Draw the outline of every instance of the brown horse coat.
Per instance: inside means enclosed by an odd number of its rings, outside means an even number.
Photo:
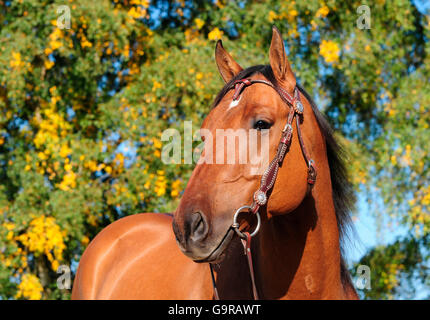
[[[90,244],[82,256],[76,276],[72,295],[72,299],[213,299],[213,291],[208,264],[195,262],[212,262],[215,266],[217,287],[221,299],[251,299],[252,291],[247,263],[237,236],[230,229],[234,212],[239,207],[252,202],[253,193],[259,186],[261,177],[249,174],[249,164],[213,164],[201,163],[196,166],[173,217],[160,214],[139,214],[120,219],[103,230]],[[262,220],[261,230],[252,241],[252,246],[256,285],[261,299],[353,299],[357,297],[341,254],[341,238],[349,222],[349,206],[351,202],[351,188],[346,179],[345,167],[340,157],[340,150],[327,123],[305,91],[299,87],[304,107],[302,130],[304,142],[318,169],[317,181],[311,191],[307,183],[307,169],[294,124],[292,144],[283,162],[267,204],[260,209]],[[273,88],[262,84],[254,84],[243,91],[238,104],[231,108],[232,92],[227,89],[229,84],[243,78],[269,81],[290,93],[296,88],[296,79],[290,67],[279,31],[275,27],[269,54],[271,66],[257,66],[243,70],[218,42],[216,49],[216,61],[222,77],[227,84],[215,100],[215,105],[201,127],[215,134],[216,129],[252,129],[262,121],[269,126],[270,160],[274,157],[289,108]]]

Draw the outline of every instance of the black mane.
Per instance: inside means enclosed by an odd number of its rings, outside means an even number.
[[[297,84],[298,89],[306,98],[309,102],[311,106],[326,143],[326,148],[332,185],[332,192],[335,211],[339,233],[339,240],[341,247],[341,278],[344,285],[352,285],[351,278],[345,260],[345,254],[346,240],[350,240],[349,234],[355,232],[350,214],[354,207],[355,201],[355,195],[352,184],[349,180],[346,165],[347,154],[334,136],[334,132],[325,116],[321,113],[313,100],[303,87]],[[274,85],[275,89],[279,92],[279,86],[275,78],[270,65],[257,65],[243,70],[227,83],[221,90],[216,97],[211,108],[215,108],[230,89],[233,83],[237,80],[250,77],[256,74],[261,74]]]

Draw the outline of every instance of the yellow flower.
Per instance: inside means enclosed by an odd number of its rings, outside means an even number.
[[[33,219],[30,223],[28,228],[25,233],[20,235],[18,239],[27,249],[29,251],[39,255],[44,253],[51,263],[53,270],[56,271],[58,267],[55,261],[60,261],[63,259],[62,254],[65,248],[64,240],[65,232],[60,229],[53,217],[40,216]]]
[[[52,269],[55,271],[57,271],[59,267],[59,262],[57,260],[53,260],[55,261],[52,261],[51,266],[52,264]]]
[[[18,291],[16,295],[16,298],[22,298],[32,300],[40,300],[42,297],[43,288],[37,276],[32,274],[24,274],[21,279],[21,283],[18,286]]]
[[[314,31],[316,30],[318,26],[316,22],[313,20],[311,20],[311,30]]]
[[[153,86],[152,90],[153,92],[162,87],[162,84],[159,82],[155,80],[153,80]]]
[[[130,3],[130,4],[140,6],[142,6],[146,8],[149,7],[150,1],[151,0],[131,0]]]
[[[158,138],[154,138],[152,139],[154,147],[157,149],[161,149],[162,147],[162,143]]]
[[[9,231],[13,230],[15,228],[15,224],[11,222],[5,222],[4,224],[3,222],[3,227],[4,227]]]
[[[146,9],[141,6],[136,6],[138,7],[133,7],[129,10],[127,14],[131,17],[135,19],[137,19],[144,18],[146,14]]]
[[[46,69],[48,70],[50,69],[54,66],[54,62],[50,60],[46,60],[44,63]]]
[[[89,168],[90,170],[90,171],[94,172],[97,171],[97,162],[93,160],[91,160],[85,163],[85,167]]]
[[[181,180],[177,179],[179,180],[175,180],[172,184],[172,188],[171,195],[173,197],[177,197],[179,194],[181,190],[180,191],[181,185]]]
[[[72,152],[71,148],[68,147],[67,144],[65,144],[61,147],[60,152],[60,156],[64,158],[65,158]]]
[[[89,238],[88,237],[84,235],[81,240],[81,244],[84,246],[87,246],[89,242]]]
[[[321,45],[320,43],[319,52],[320,54],[324,59],[327,63],[331,63],[338,62],[339,57],[340,53],[340,49],[337,43],[334,42],[330,40],[328,41],[323,39]]]
[[[88,41],[84,36],[81,40],[81,47],[83,48],[88,47],[92,47],[92,43]]]
[[[271,10],[269,13],[268,21],[271,23],[276,19],[278,18],[278,16],[275,12]]]
[[[197,29],[201,30],[200,29],[204,26],[205,22],[202,19],[198,18],[196,18],[195,20],[194,18],[195,25],[196,23]]]
[[[124,160],[125,158],[123,154],[119,152],[119,153],[116,154],[114,159],[114,163],[117,163],[118,166],[121,167],[124,165]]]
[[[162,196],[166,193],[166,189],[167,183],[166,179],[164,175],[164,171],[162,170],[158,170],[157,172],[158,176],[156,181],[154,190],[158,197]]]
[[[223,32],[216,27],[216,28],[213,29],[208,35],[208,39],[211,40],[217,40],[221,39],[221,38],[223,34]]]
[[[47,55],[47,56],[51,54],[53,51],[50,47],[46,47],[44,51],[45,55]]]
[[[63,179],[61,183],[57,186],[62,190],[67,191],[76,187],[76,175],[74,172],[70,171],[68,171],[63,177]],[[71,165],[66,165],[65,168],[67,170],[71,170]]]
[[[318,18],[321,17],[323,18],[327,16],[329,12],[329,8],[328,7],[324,5],[324,6],[318,9],[316,13],[316,17]]]
[[[225,7],[225,3],[224,5],[223,0],[216,0],[214,4],[221,9]]]
[[[12,60],[10,62],[10,66],[13,67],[20,67],[23,63],[21,59],[21,54],[18,52],[12,52]]]
[[[61,47],[62,45],[63,44],[59,41],[55,40],[53,42],[52,40],[49,44],[52,51],[51,52],[54,50],[55,50]]]
[[[39,152],[38,154],[38,158],[43,161],[44,160],[48,159],[47,158],[46,154],[43,152]]]
[[[298,34],[297,29],[293,28],[294,29],[290,29],[288,32],[288,34],[290,37],[297,38],[299,36],[299,32]]]
[[[41,114],[44,116],[42,117],[34,117],[32,120],[36,126],[40,127],[34,138],[34,143],[37,148],[42,148],[49,151],[51,155],[56,148],[56,144],[59,144],[59,132],[63,136],[67,135],[67,133],[71,126],[63,117],[62,115],[56,112],[56,104],[61,98],[57,96],[52,96],[49,104],[43,106]],[[55,87],[52,87],[50,90],[51,95],[55,95]],[[45,160],[46,157],[40,154],[41,160]]]
[[[289,11],[289,15],[294,18],[295,17],[298,15],[298,11],[294,9],[293,9]]]

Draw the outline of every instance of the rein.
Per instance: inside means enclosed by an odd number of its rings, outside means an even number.
[[[259,211],[260,207],[266,205],[268,198],[268,193],[273,187],[276,180],[279,168],[281,166],[285,156],[289,149],[292,141],[293,131],[292,123],[295,117],[298,137],[303,155],[308,168],[308,175],[307,180],[309,192],[316,181],[317,172],[314,160],[310,156],[305,147],[301,132],[300,125],[303,118],[304,107],[300,99],[300,94],[297,85],[294,89],[293,97],[283,89],[275,86],[270,82],[263,80],[240,79],[234,82],[227,90],[235,89],[232,100],[237,101],[243,89],[253,84],[258,83],[267,85],[273,88],[290,107],[286,123],[283,129],[275,158],[272,160],[262,176],[259,189],[253,194],[253,201],[250,206],[246,205],[241,207],[236,211],[231,228],[235,230],[241,241],[244,248],[244,252],[247,258],[254,299],[258,300],[258,292],[256,287],[251,249],[251,239],[259,232],[261,221]],[[257,216],[257,225],[255,229],[252,233],[239,231],[238,215],[245,210]],[[219,301],[219,296],[215,280],[212,264],[209,263],[214,291],[214,298]]]

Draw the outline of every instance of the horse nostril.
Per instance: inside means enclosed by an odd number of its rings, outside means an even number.
[[[182,246],[184,243],[184,238],[176,221],[177,220],[173,220],[172,225],[174,234],[177,242],[181,244]]]
[[[201,240],[207,235],[208,231],[208,226],[206,221],[204,217],[200,212],[196,212],[191,215],[190,220],[190,236],[191,240],[195,241],[199,241]]]

